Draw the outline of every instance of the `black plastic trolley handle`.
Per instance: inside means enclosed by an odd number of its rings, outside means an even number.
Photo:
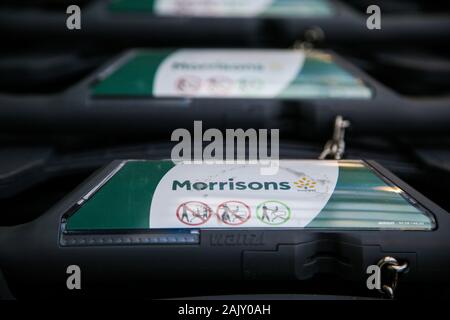
[[[444,133],[450,131],[450,98],[431,98],[415,99],[398,96],[393,96],[386,99],[382,99],[361,102],[337,101],[322,101],[315,103],[311,111],[310,117],[314,119],[315,128],[317,132],[329,129],[336,116],[341,115],[351,123],[350,130],[355,133],[362,134],[375,134],[382,135],[403,134]]]
[[[171,45],[207,44],[234,45],[257,45],[282,42],[291,43],[304,37],[306,31],[312,28],[321,28],[327,43],[387,43],[395,41],[396,44],[417,41],[426,43],[433,42],[441,43],[445,39],[450,39],[450,20],[448,15],[413,15],[407,16],[385,15],[382,20],[382,30],[374,31],[368,29],[366,25],[367,17],[338,1],[332,3],[336,14],[327,17],[275,18],[255,17],[257,18],[165,17],[140,14],[110,12],[107,7],[107,1],[96,1],[83,8],[83,28],[75,32],[69,32],[66,28],[66,12],[48,12],[30,9],[3,9],[0,13],[0,27],[6,35],[33,37],[63,36],[70,39],[78,38],[83,39],[107,40],[114,39],[115,43],[124,42],[128,45],[148,44],[150,40],[154,47],[158,44]]]
[[[180,127],[191,128],[194,120],[203,120],[206,126],[224,128],[250,127],[287,128],[308,128],[308,130],[295,130],[298,132],[307,131],[309,135],[321,137],[329,132],[335,117],[339,115],[351,121],[351,130],[356,133],[386,135],[401,133],[441,133],[450,131],[450,98],[420,99],[413,99],[396,96],[370,100],[302,100],[294,101],[272,100],[210,99],[132,99],[128,102],[121,99],[97,102],[93,106],[82,97],[74,100],[65,94],[54,96],[19,97],[0,95],[0,132],[23,133],[94,134],[98,135],[125,134],[165,133]],[[259,121],[243,117],[240,108],[246,108],[249,103],[261,109]],[[173,107],[174,103],[185,104],[185,107]]]

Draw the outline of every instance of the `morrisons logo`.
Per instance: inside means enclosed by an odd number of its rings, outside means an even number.
[[[214,182],[192,182],[188,180],[182,181],[174,180],[172,184],[172,190],[175,191],[180,189],[189,190],[195,190],[199,191],[208,190],[212,191],[215,190],[281,190],[291,190],[291,185],[287,182],[251,182],[235,181],[231,177],[228,181]]]
[[[226,63],[222,62],[206,63],[201,63],[179,62],[174,62],[171,67],[175,70],[194,70],[198,71],[203,70],[210,70],[233,71],[248,71],[259,72],[263,71],[264,67],[262,64],[256,63]]]

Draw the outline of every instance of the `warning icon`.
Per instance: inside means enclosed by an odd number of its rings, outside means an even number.
[[[244,203],[240,201],[228,201],[219,205],[217,209],[217,216],[220,221],[226,224],[231,225],[241,225],[250,219],[251,215],[251,211],[249,206]]]
[[[256,214],[258,219],[262,222],[266,224],[273,225],[279,225],[283,224],[289,220],[291,215],[291,211],[289,207],[282,202],[273,200],[274,201],[267,201],[262,203],[257,207]]]
[[[178,220],[184,224],[194,226],[202,225],[208,221],[212,215],[212,211],[210,207],[204,203],[197,201],[190,201],[182,204],[177,208],[176,213]]]
[[[183,76],[176,80],[176,82],[175,86],[177,91],[182,93],[189,94],[193,94],[197,93],[200,89],[202,80],[199,77],[195,76]]]

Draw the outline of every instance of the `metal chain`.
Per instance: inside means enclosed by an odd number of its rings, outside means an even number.
[[[320,27],[316,26],[308,29],[304,32],[304,36],[302,40],[298,40],[294,42],[293,47],[293,49],[298,50],[302,50],[308,52],[308,51],[312,51],[316,45],[324,41],[325,37],[325,33],[324,32]]]
[[[393,300],[395,291],[398,285],[399,278],[399,274],[405,272],[408,268],[408,263],[404,262],[400,264],[394,257],[386,256],[379,261],[377,265],[380,269],[380,272],[383,272],[383,269],[387,270],[390,274],[390,279],[391,279],[390,283],[382,284],[380,290],[378,291],[386,295]]]
[[[338,160],[342,159],[342,157],[345,151],[345,129],[349,127],[351,123],[347,120],[344,120],[342,116],[336,116],[334,127],[333,135],[332,139],[328,141],[325,145],[323,150],[319,157],[320,161],[329,158],[327,157],[332,157],[333,159]]]
[[[319,157],[320,161],[331,157],[336,160],[340,160],[344,154],[345,150],[345,129],[350,126],[350,122],[339,115],[335,119],[333,135],[331,140],[327,141],[322,152]],[[408,263],[404,262],[400,264],[395,258],[388,256],[381,259],[377,264],[381,272],[385,269],[390,272],[390,283],[382,284],[379,291],[393,300],[395,291],[398,285],[399,278],[399,274],[405,272],[408,268]]]

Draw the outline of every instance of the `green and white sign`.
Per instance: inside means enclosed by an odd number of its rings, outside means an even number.
[[[179,16],[202,17],[255,17],[259,16],[266,17],[320,17],[332,15],[334,11],[328,0],[228,0],[112,0],[109,7],[112,12],[148,12],[158,16]]]
[[[363,82],[337,64],[331,55],[320,52],[306,52],[298,50],[216,50],[183,49],[174,51],[142,51],[133,55],[121,65],[109,71],[93,88],[93,96],[137,96],[170,97],[225,98],[267,98],[302,99],[337,98],[370,99],[373,93]]]
[[[304,63],[305,55],[301,52],[274,50],[259,51],[211,50],[205,50],[200,52],[193,50],[179,50],[171,55],[162,62],[157,70],[153,90],[154,95],[158,97],[168,96],[221,97],[259,97],[270,98],[279,95],[294,79],[300,71]]]
[[[280,169],[276,175],[268,176],[261,175],[259,165],[247,165],[229,164],[217,165],[195,164],[175,164],[170,161],[128,161],[68,219],[66,225],[66,231],[172,229],[289,228],[362,229],[431,230],[435,226],[429,215],[406,199],[401,190],[380,178],[374,171],[361,161],[307,161],[288,160],[280,162]]]

